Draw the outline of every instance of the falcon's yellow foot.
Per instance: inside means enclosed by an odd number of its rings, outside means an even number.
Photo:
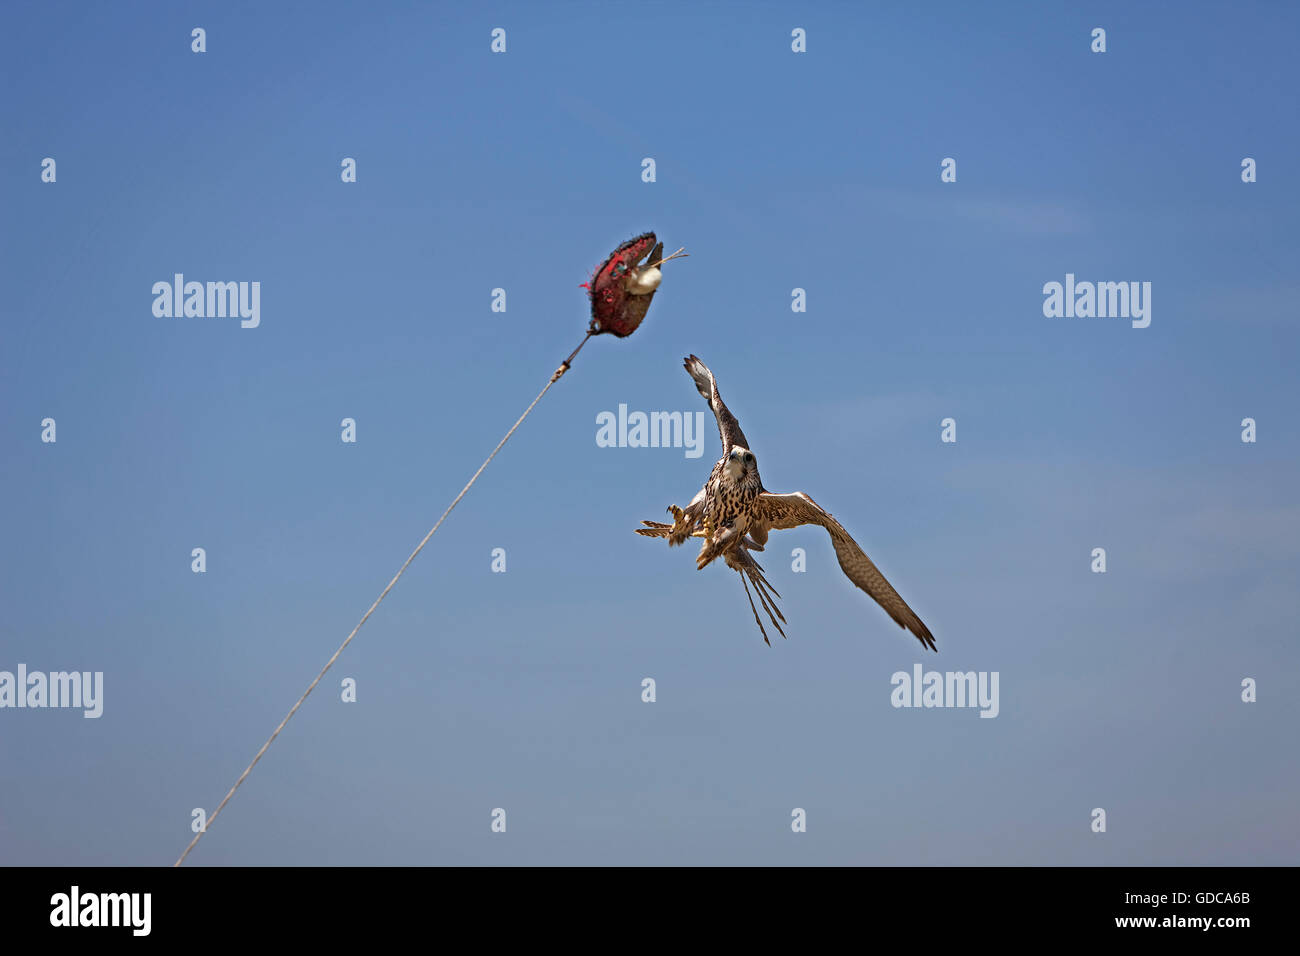
[[[679,545],[692,535],[694,521],[683,510],[674,504],[669,506],[667,510],[673,515],[674,522],[668,536],[670,546]]]

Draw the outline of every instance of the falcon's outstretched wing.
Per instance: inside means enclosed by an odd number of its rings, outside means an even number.
[[[928,628],[904,601],[839,522],[804,493],[778,494],[764,492],[758,497],[755,521],[760,527],[751,529],[756,541],[765,542],[767,529],[783,530],[813,523],[825,527],[831,538],[840,566],[848,578],[880,604],[897,624],[911,631],[928,649],[937,650],[934,639]]]
[[[698,357],[692,354],[684,360],[684,367],[694,381],[698,390],[715,414],[723,447],[722,457],[726,458],[733,446],[750,447],[736,419],[722,401],[713,374]]]

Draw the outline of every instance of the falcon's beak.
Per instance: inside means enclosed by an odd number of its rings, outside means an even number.
[[[739,456],[733,451],[728,457],[728,459],[724,467],[727,472],[734,480],[738,480],[743,477],[744,471],[744,465]]]

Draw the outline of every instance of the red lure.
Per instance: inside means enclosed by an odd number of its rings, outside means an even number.
[[[583,287],[588,289],[591,302],[591,335],[609,333],[619,337],[630,336],[638,327],[644,318],[654,294],[634,295],[627,291],[626,280],[628,272],[636,269],[644,261],[648,264],[656,262],[662,255],[663,243],[657,243],[654,232],[647,232],[623,243],[607,258]]]

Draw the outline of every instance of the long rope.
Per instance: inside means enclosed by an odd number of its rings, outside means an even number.
[[[366,613],[289,711],[217,807],[203,828],[199,830],[173,866],[178,868],[203,835],[215,820],[288,722],[346,648],[366,621],[383,600],[412,562],[506,443],[548,391],[565,373],[578,353],[595,332],[589,330],[587,335],[557,369],[545,386],[507,433],[444,512],[432,528],[407,559]]]

